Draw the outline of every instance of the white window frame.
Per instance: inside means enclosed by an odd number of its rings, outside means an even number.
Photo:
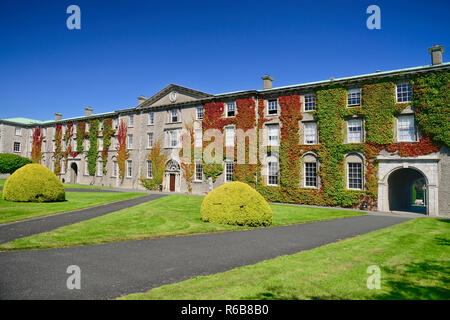
[[[304,112],[316,111],[316,95],[314,94],[308,94],[304,95]]]
[[[194,134],[195,138],[194,143],[194,147],[202,147],[202,129],[195,129]]]
[[[132,178],[132,160],[127,160],[126,165],[126,178]],[[131,170],[131,174],[130,172]]]
[[[154,125],[154,112],[152,111],[148,113],[148,125]]]
[[[127,149],[131,150],[132,148],[133,150],[133,134],[128,134],[127,137]]]
[[[134,115],[129,115],[129,123],[128,127],[134,127]]]
[[[199,120],[203,120],[203,113],[204,111],[203,106],[200,106],[196,107],[196,119]]]
[[[22,152],[21,151],[21,143],[16,141],[14,141],[13,144],[13,152],[18,153]],[[16,150],[16,145],[18,146],[18,150]]]
[[[396,102],[399,103],[407,103],[412,101],[412,85],[408,82],[402,82],[397,84],[396,85],[396,94],[395,92],[396,98]],[[402,96],[402,97],[399,101],[399,85],[401,89],[404,86],[406,86],[410,89],[406,91],[406,100],[403,100],[404,96],[404,90],[401,90]]]
[[[113,166],[112,177],[117,177],[118,171],[118,165],[116,160],[113,160],[112,164]]]
[[[361,143],[364,141],[363,130],[363,123],[362,119],[349,119],[351,120],[347,120],[347,143]],[[351,131],[351,128],[357,128],[359,127],[360,128],[359,135],[359,141],[353,141],[356,136],[354,133],[358,131]],[[357,123],[360,125],[355,125]]]
[[[278,186],[279,182],[279,163],[274,161],[269,161],[267,164],[267,185],[270,186]],[[275,164],[276,166],[276,176],[277,183],[275,184],[270,182],[271,179],[270,178],[275,176],[275,175],[271,174],[271,163],[272,165]]]
[[[358,88],[354,89],[348,89],[347,92],[347,107],[351,107],[360,106],[361,104],[361,88]],[[360,102],[350,104],[349,101],[352,99],[356,99]],[[357,94],[357,97],[353,97],[354,94]]]
[[[279,146],[280,138],[280,134],[279,125],[277,124],[268,124],[266,125],[267,133],[267,146]],[[272,134],[275,133],[277,134]]]
[[[315,122],[305,122],[303,123],[304,127],[304,144],[307,145],[314,145],[318,143],[318,138],[317,123]],[[314,137],[314,141],[312,142],[308,142],[308,137],[310,137],[312,136]],[[312,130],[308,127],[313,127],[314,130]],[[309,133],[311,132],[314,132],[314,134]]]
[[[179,110],[177,109],[172,109],[169,114],[170,118],[170,123],[175,123],[180,122],[179,115]],[[175,118],[175,122],[174,120]]]
[[[180,130],[178,129],[171,129],[165,131],[165,148],[179,148],[180,146]],[[173,142],[176,142],[176,145],[173,144]]]
[[[18,127],[15,127],[15,135],[17,136],[21,136],[22,134],[22,128]]]
[[[154,143],[154,134],[153,132],[149,132],[148,134],[147,132],[148,144],[148,148],[152,148]]]
[[[397,119],[397,142],[416,142],[416,132],[414,115],[404,115],[402,116],[398,116]],[[412,129],[412,139],[405,139],[401,138],[407,136],[403,134],[400,133],[403,131],[407,131],[410,133],[409,136],[411,136],[411,131]],[[412,122],[412,126],[404,127],[402,124],[403,120],[407,120],[408,119],[411,125]],[[408,130],[404,129],[408,127]]]
[[[269,99],[271,100],[267,100],[267,115],[269,115],[273,116],[278,115],[278,111],[279,109],[278,104],[278,100],[276,99]],[[270,112],[274,110],[276,111],[273,113]],[[273,106],[275,106],[275,109],[273,109]]]
[[[304,183],[304,187],[307,188],[318,188],[318,172],[317,174],[318,169],[318,165],[317,158],[315,162],[304,162],[303,169]],[[306,168],[307,164],[315,164],[315,182],[316,182],[314,186],[310,185],[307,185],[307,172]]]
[[[226,160],[225,163],[225,182],[232,182],[233,180],[234,165],[234,161],[232,160]],[[231,174],[229,171],[230,167],[231,169]],[[231,179],[229,179],[229,176],[231,176]]]
[[[199,182],[203,181],[203,171],[202,162],[195,162],[194,171],[194,180],[195,182]],[[199,172],[198,168],[200,168],[197,166],[200,166],[201,171]],[[198,175],[200,172],[201,176],[199,179]]]
[[[99,160],[97,166],[97,175],[98,177],[102,177],[103,175],[103,168],[102,170],[103,165],[103,161],[101,160]]]
[[[236,113],[236,103],[234,102],[228,102],[226,105],[226,117],[235,117]],[[231,111],[230,112],[230,107],[232,107],[232,111],[232,115],[229,114]]]
[[[235,143],[235,138],[236,134],[235,129],[234,127],[226,127],[225,130],[225,146],[228,147],[233,147]],[[230,134],[231,133],[233,134]]]
[[[146,161],[147,167],[147,179],[151,179],[153,178],[152,165],[152,161],[148,160]]]
[[[363,162],[347,162],[347,189],[354,190],[363,190],[364,188],[364,171]],[[350,187],[350,165],[354,165],[355,164],[360,165],[361,175],[361,188],[358,188]],[[357,179],[356,177],[355,179]]]

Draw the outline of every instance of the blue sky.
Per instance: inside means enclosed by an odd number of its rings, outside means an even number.
[[[261,76],[267,73],[275,78],[274,87],[368,73],[430,64],[430,57],[427,48],[436,43],[445,46],[444,62],[450,51],[450,0],[406,1],[347,0],[341,1],[244,1],[204,1],[70,0],[38,1],[0,0],[0,119],[20,116],[43,120],[53,119],[55,112],[61,112],[64,118],[83,115],[85,106],[90,106],[98,113],[137,106],[137,96],[143,95],[149,97],[167,85],[173,83],[214,94],[262,87]],[[68,30],[66,26],[66,7],[76,3],[81,9],[81,30]],[[376,3],[381,9],[381,30],[366,29],[366,7]]]

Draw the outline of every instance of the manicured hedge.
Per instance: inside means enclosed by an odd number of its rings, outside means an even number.
[[[201,217],[203,221],[217,223],[236,225],[257,226],[266,226],[272,224],[273,220],[273,213],[267,201],[255,190],[245,183],[239,182],[231,182],[225,184],[210,192],[204,199],[201,206]]]
[[[3,191],[3,199],[8,201],[23,202],[48,202],[65,201],[65,193],[64,186],[54,173],[46,167],[39,164],[28,164],[17,170],[6,180]]]
[[[27,164],[32,163],[30,159],[22,157],[18,155],[14,154],[0,154],[0,173],[3,174],[11,174],[20,168]]]

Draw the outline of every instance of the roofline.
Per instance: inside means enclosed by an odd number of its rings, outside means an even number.
[[[65,122],[86,120],[126,113],[130,113],[138,111],[144,111],[174,107],[179,107],[196,104],[201,105],[205,103],[230,98],[230,99],[240,97],[274,95],[280,92],[287,91],[311,90],[318,87],[347,83],[360,82],[368,79],[385,78],[401,75],[408,75],[425,72],[430,72],[443,69],[450,69],[450,62],[446,62],[438,65],[429,65],[379,72],[354,76],[319,81],[293,85],[277,87],[269,89],[255,90],[245,90],[225,93],[214,95],[180,86],[174,84],[170,84],[137,107],[122,109],[114,111],[86,116],[76,117],[57,120],[40,121],[35,123],[25,124],[4,119],[0,119],[0,123],[4,123],[16,125],[18,124],[24,127],[46,126]],[[192,101],[155,106],[148,106],[149,100],[159,97],[158,95],[170,89],[178,89],[191,90],[200,94],[207,95],[207,97]]]

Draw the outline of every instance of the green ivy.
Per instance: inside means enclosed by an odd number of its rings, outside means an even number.
[[[413,81],[413,96],[412,105],[416,112],[416,119],[422,131],[427,134],[436,143],[440,145],[443,144],[450,148],[450,71],[441,71],[439,72],[434,72],[418,75]]]
[[[94,176],[95,176],[96,172],[96,168],[98,153],[98,143],[99,127],[100,121],[97,119],[89,121],[89,129],[88,136],[90,143],[89,149],[87,153],[88,163],[88,169],[89,175]]]

